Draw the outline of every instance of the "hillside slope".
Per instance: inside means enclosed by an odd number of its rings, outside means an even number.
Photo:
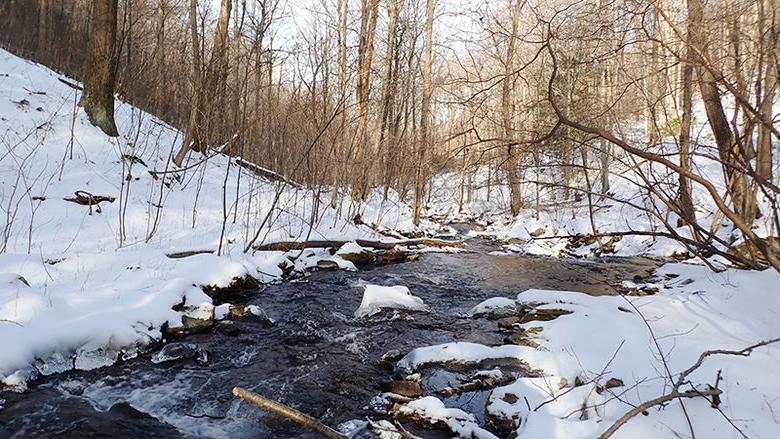
[[[288,188],[281,191],[277,205],[273,204],[279,185],[249,173],[212,150],[207,155],[191,154],[186,172],[170,173],[170,157],[181,141],[181,133],[132,106],[117,101],[116,115],[120,138],[110,138],[89,124],[82,110],[75,105],[81,93],[62,82],[54,72],[0,50],[0,274],[0,340],[6,341],[0,352],[0,382],[19,389],[39,372],[50,373],[74,367],[87,369],[109,364],[162,337],[161,325],[180,326],[182,314],[210,306],[212,300],[201,290],[201,286],[223,287],[247,275],[268,283],[281,275],[280,263],[287,258],[280,252],[243,253],[244,248],[268,215],[257,242],[321,239],[379,238],[371,229],[344,220],[350,216],[349,205],[337,211],[328,207],[329,193],[321,193],[319,205],[310,191]],[[371,201],[363,209],[364,217],[392,228],[410,227],[408,208],[399,203],[380,209],[380,203]],[[79,190],[82,196],[109,196],[116,200],[91,207],[64,200]],[[222,255],[204,254],[178,259],[167,258],[167,253],[218,249],[225,216]],[[315,263],[322,254],[296,261],[299,267]],[[317,206],[316,227],[309,229],[313,205]],[[181,312],[171,309],[182,304]]]

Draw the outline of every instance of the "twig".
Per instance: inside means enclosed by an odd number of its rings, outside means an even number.
[[[602,439],[607,439],[612,436],[615,432],[632,418],[638,414],[654,406],[663,404],[672,400],[676,399],[700,397],[711,397],[713,402],[723,393],[717,386],[720,375],[719,371],[715,387],[710,387],[706,390],[702,391],[694,389],[686,392],[680,392],[679,388],[687,382],[686,378],[701,366],[706,358],[715,355],[734,355],[747,357],[757,348],[780,342],[780,337],[775,338],[759,342],[740,350],[728,350],[722,349],[710,350],[703,352],[692,366],[680,373],[677,380],[674,384],[671,391],[667,394],[640,404],[627,412],[606,430],[599,438]],[[745,435],[739,429],[736,430]],[[733,427],[734,424],[729,420]],[[719,407],[714,407],[719,410]]]

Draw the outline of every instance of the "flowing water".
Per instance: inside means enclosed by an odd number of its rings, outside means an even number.
[[[286,420],[239,401],[230,393],[233,386],[241,386],[310,414],[333,427],[351,419],[382,418],[372,407],[371,400],[382,391],[382,384],[396,377],[396,372],[376,361],[389,351],[407,352],[416,347],[459,340],[494,345],[503,344],[504,336],[493,321],[469,318],[464,313],[484,299],[497,296],[512,297],[529,288],[581,291],[590,294],[612,294],[611,286],[638,274],[646,275],[657,263],[643,258],[604,258],[592,260],[564,260],[513,255],[496,255],[499,245],[479,238],[468,241],[468,252],[456,254],[425,253],[418,261],[355,272],[335,271],[316,272],[299,281],[276,284],[257,291],[247,291],[232,302],[258,305],[277,323],[270,327],[253,318],[237,320],[238,334],[229,335],[216,331],[188,336],[183,341],[200,344],[209,354],[205,365],[192,359],[156,364],[150,361],[151,354],[94,371],[74,371],[38,380],[25,394],[5,394],[5,408],[0,409],[0,438],[62,437],[169,438],[177,437],[284,438],[310,438],[317,437]],[[352,317],[362,298],[362,286],[367,283],[383,285],[406,285],[431,308],[431,312],[407,314],[390,312],[362,321]],[[446,399],[445,404],[480,415],[488,392],[473,392]],[[427,394],[463,377],[458,372],[441,369],[427,373],[422,388]],[[417,432],[425,437],[437,437],[436,431]]]

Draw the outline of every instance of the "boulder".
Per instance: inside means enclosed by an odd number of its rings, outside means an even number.
[[[339,268],[339,264],[332,260],[319,260],[317,263],[317,268],[320,270],[338,270]]]

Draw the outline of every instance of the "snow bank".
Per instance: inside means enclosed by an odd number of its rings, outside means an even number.
[[[356,318],[368,317],[379,312],[384,308],[402,309],[416,311],[428,311],[428,308],[420,298],[412,295],[407,287],[403,286],[389,286],[365,285],[362,301],[360,305],[354,314]]]
[[[676,263],[663,266],[658,272],[661,291],[654,296],[636,297],[614,296],[591,296],[577,292],[530,290],[518,294],[516,303],[541,309],[561,309],[573,312],[549,321],[533,321],[520,325],[526,329],[537,327],[534,333],[541,347],[537,349],[520,346],[489,346],[458,342],[414,349],[398,365],[408,372],[426,364],[451,362],[474,363],[490,358],[517,358],[544,372],[544,376],[523,378],[493,391],[486,406],[489,415],[512,421],[519,437],[590,438],[597,436],[636,404],[662,395],[669,391],[668,365],[672,378],[695,363],[701,353],[711,349],[739,350],[758,342],[780,336],[777,320],[780,310],[776,286],[780,284],[780,274],[771,270],[756,272],[731,269],[715,274],[704,266]],[[780,362],[780,344],[755,349],[748,357],[722,355],[709,357],[690,377],[691,385],[699,389],[714,383],[719,370],[722,376],[719,386],[723,391],[721,409],[727,418],[750,437],[780,437],[780,423],[774,414],[780,412],[780,384],[773,373]],[[618,431],[617,437],[644,438],[689,436],[688,426],[679,401],[673,401],[662,409],[652,408],[647,415],[634,418]],[[709,401],[700,398],[683,401],[698,437],[730,438],[739,436],[722,414],[710,407]],[[652,327],[655,340],[646,326]]]

